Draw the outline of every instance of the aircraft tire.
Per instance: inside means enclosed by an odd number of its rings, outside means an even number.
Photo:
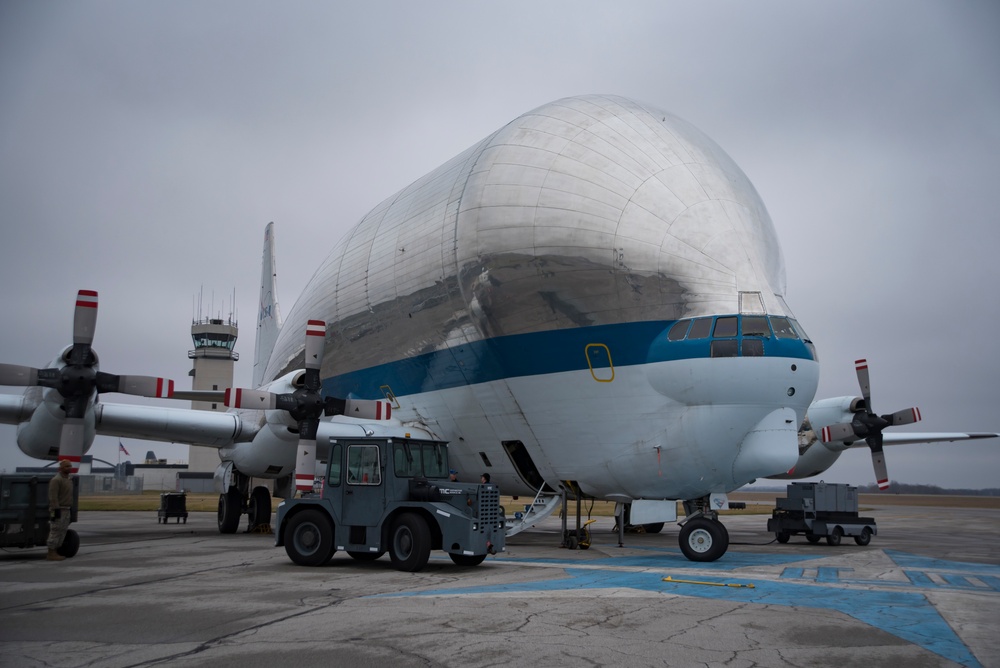
[[[657,534],[661,532],[664,526],[664,522],[654,523],[646,524],[642,525],[645,532],[651,534]]]
[[[307,509],[295,514],[287,523],[284,536],[285,550],[290,559],[296,564],[306,566],[321,566],[327,563],[335,552],[333,527],[328,516],[324,512],[314,509]]]
[[[248,510],[249,523],[251,530],[259,526],[269,525],[271,520],[271,497],[267,487],[259,486],[253,489],[249,503]]]
[[[692,561],[701,562],[710,562],[719,559],[726,551],[728,547],[728,533],[721,523],[704,517],[700,517],[684,523],[679,535],[679,545],[686,558]]]
[[[485,560],[486,556],[485,554],[481,555],[468,555],[452,553],[448,553],[450,557],[455,564],[461,566],[466,566],[470,567],[479,565]]]
[[[419,515],[412,513],[405,513],[396,520],[391,531],[389,553],[394,568],[407,572],[416,572],[422,569],[428,562],[431,548],[431,536],[430,531],[424,519]]]
[[[80,541],[78,533],[74,530],[68,529],[64,538],[62,545],[56,550],[59,555],[68,558],[70,558],[76,555],[80,546]]]
[[[242,498],[238,489],[234,487],[230,487],[226,493],[220,494],[217,519],[218,523],[219,532],[223,534],[231,534],[237,532],[242,511]]]

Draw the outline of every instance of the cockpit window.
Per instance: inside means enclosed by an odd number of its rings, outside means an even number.
[[[771,316],[771,324],[774,329],[775,336],[780,339],[794,339],[799,338],[794,329],[789,319],[782,317],[777,317]]]
[[[735,337],[737,334],[738,318],[734,316],[730,317],[721,317],[717,319],[713,335],[714,338],[718,338]]]
[[[678,341],[683,340],[691,321],[689,320],[681,320],[673,325],[668,332],[667,337],[669,341]]]
[[[708,337],[711,330],[712,320],[711,318],[701,318],[693,320],[693,322],[687,338],[688,340],[699,339],[703,339]]]
[[[743,316],[742,321],[742,332],[743,336],[755,336],[770,337],[770,330],[768,326],[766,317],[762,316]]]
[[[671,349],[670,358],[703,355],[706,349],[705,340],[711,339],[708,349],[710,357],[762,357],[767,356],[798,357],[817,360],[815,349],[805,332],[796,320],[788,316],[744,313],[681,319],[675,322],[667,329],[665,340],[672,342],[686,342]]]
[[[794,319],[789,319],[789,321],[793,327],[796,332],[804,341],[811,342],[811,338],[807,334],[800,324]]]

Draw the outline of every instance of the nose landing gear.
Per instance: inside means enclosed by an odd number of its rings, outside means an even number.
[[[683,524],[679,536],[679,546],[685,557],[692,561],[701,562],[709,562],[717,560],[725,554],[729,545],[729,534],[724,525],[719,521],[717,512],[709,508],[707,497],[684,502],[687,518]]]

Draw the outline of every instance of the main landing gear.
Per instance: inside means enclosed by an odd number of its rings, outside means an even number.
[[[248,517],[247,532],[270,533],[271,509],[271,495],[266,487],[258,486],[250,490],[250,477],[236,473],[234,477],[235,484],[230,486],[226,492],[220,495],[217,514],[219,533],[228,534],[236,533],[240,523],[241,515],[245,512]]]

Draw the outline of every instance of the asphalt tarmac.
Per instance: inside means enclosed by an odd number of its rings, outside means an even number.
[[[779,545],[766,530],[767,514],[726,517],[732,546],[720,561],[700,564],[685,560],[677,546],[677,526],[667,525],[661,534],[627,534],[621,547],[611,518],[597,518],[590,550],[560,549],[560,520],[552,519],[509,540],[506,552],[475,567],[456,567],[444,553],[433,553],[429,567],[416,575],[394,571],[387,558],[360,564],[341,552],[324,568],[296,567],[267,534],[218,535],[214,513],[191,513],[186,523],[161,524],[151,512],[88,512],[74,526],[82,541],[78,555],[63,562],[46,562],[44,548],[0,551],[0,666],[43,667],[211,666],[215,668],[268,666],[715,666],[1000,666],[1000,510],[981,508],[883,506],[861,513],[876,518],[878,533],[865,548],[848,538],[838,547],[797,538]]]

